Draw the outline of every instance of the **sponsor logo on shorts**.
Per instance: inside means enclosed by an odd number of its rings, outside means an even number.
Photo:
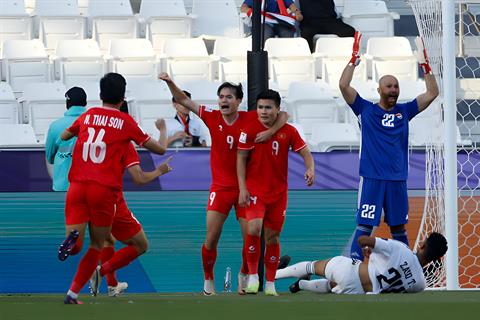
[[[239,142],[244,143],[246,143],[247,139],[247,134],[245,132],[241,132],[239,139]]]

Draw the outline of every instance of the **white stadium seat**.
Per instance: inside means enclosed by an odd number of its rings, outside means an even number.
[[[0,82],[0,124],[17,124],[19,121],[18,108],[18,104],[16,99],[11,88],[8,84],[4,82]]]
[[[214,45],[213,54],[211,57],[216,64],[215,68],[218,74],[217,78],[222,82],[226,81],[237,82],[247,82],[247,51],[251,50],[252,40],[251,38],[226,38],[222,37],[217,39]]]
[[[150,42],[146,39],[115,39],[111,41],[109,53],[110,59],[110,70],[122,74],[127,80],[127,82],[150,80],[156,80],[159,69],[156,55]]]
[[[179,87],[191,93],[193,100],[202,105],[213,107],[218,109],[218,101],[217,90],[221,83],[216,81],[213,82],[209,81],[191,81],[189,82],[183,82],[179,84]]]
[[[268,51],[269,61],[269,76],[271,80],[278,83],[282,92],[287,92],[290,83],[296,81],[315,81],[315,75],[314,60],[311,54],[307,41],[302,38],[268,38],[265,43],[265,50]]]
[[[330,85],[336,96],[340,96],[339,87],[339,79],[347,63],[351,58],[353,42],[353,37],[347,37],[343,38],[335,37],[319,37],[316,42],[315,51],[313,55],[317,62],[320,72],[319,77]],[[367,80],[366,63],[360,63],[356,68],[353,77],[354,80],[365,81]]]
[[[25,84],[35,82],[48,82],[51,78],[51,65],[48,56],[42,43],[38,40],[8,40],[4,42],[2,66],[2,72],[5,76],[6,81],[10,84],[14,92],[17,94],[22,91],[22,88]]]
[[[31,146],[37,144],[37,141],[32,127],[28,124],[6,124],[0,123],[0,130],[2,133],[0,136],[0,146],[3,147]]]
[[[399,19],[400,17],[397,13],[389,12],[384,1],[356,0],[345,0],[342,15],[343,21],[363,33],[365,42],[371,37],[390,37],[394,35],[394,27],[393,20]]]
[[[365,56],[371,63],[371,72],[372,80],[377,81],[384,75],[389,74],[395,75],[398,80],[407,80],[416,81],[418,78],[418,63],[416,58],[413,54],[410,43],[406,37],[380,37],[378,38],[370,38],[367,43],[366,55]]]
[[[59,42],[56,49],[54,65],[55,67],[55,78],[63,82],[66,87],[74,86],[78,83],[87,82],[91,81],[96,82],[106,73],[106,64],[97,42],[91,39],[84,40],[64,40]]]
[[[164,52],[166,56],[166,65],[165,69],[176,82],[186,82],[190,81],[203,80],[207,81],[211,79],[210,60],[205,44],[201,38],[192,38],[190,39],[166,39],[164,47]]]
[[[324,123],[333,123],[338,122],[338,107],[328,84],[320,82],[292,82],[288,91],[288,111],[294,123],[299,123],[303,128],[308,141],[311,138],[314,127]]]
[[[316,147],[319,152],[327,152],[333,149],[349,149],[353,147],[359,147],[360,141],[356,130],[352,124],[348,123],[321,123],[313,128],[312,136],[310,140],[310,144]]]
[[[130,1],[124,0],[96,0],[92,1],[89,1],[88,10],[88,15],[92,22],[92,38],[99,43],[102,52],[106,52],[110,45],[110,40],[115,39],[131,39],[137,37],[137,22],[131,7]]]
[[[37,141],[40,143],[44,143],[49,125],[55,120],[61,118],[66,110],[65,103],[65,95],[66,89],[64,85],[58,81],[54,83],[32,83],[25,86],[24,94],[19,100],[22,105],[24,120],[25,123],[29,123],[34,129]]]
[[[66,86],[67,92],[71,87],[76,86],[82,88],[85,92],[87,96],[87,108],[99,106],[103,105],[102,104],[102,102],[100,98],[100,90],[99,81],[94,81],[96,82],[78,82],[73,85],[69,86]]]
[[[237,6],[234,0],[193,0],[192,9],[192,13],[195,17],[193,24],[193,36],[210,37],[216,38],[220,36],[233,37],[238,37],[243,36],[243,23],[240,18]]]
[[[175,115],[175,111],[171,100],[172,96],[165,83],[158,81],[150,81],[142,83],[137,83],[129,88],[130,93],[128,101],[130,115],[134,117],[143,129],[150,135],[158,139],[159,133],[157,129],[156,130],[155,122],[157,118],[172,119]]]
[[[84,17],[80,16],[78,7],[77,0],[64,0],[60,1],[56,0],[37,0],[34,12],[35,16],[34,17],[35,24],[38,24],[38,35],[45,45],[47,52],[52,52],[56,49],[58,41],[72,39],[80,40],[85,38],[86,28],[86,22]]]
[[[23,0],[1,0],[0,11],[0,57],[2,53],[2,45],[5,40],[30,40],[32,37],[32,22],[31,17],[27,14]]]
[[[165,0],[161,1],[155,0],[143,0],[141,3],[139,17],[144,20],[146,30],[145,31],[146,38],[151,41],[155,52],[162,53],[164,41],[169,38],[190,38],[192,33],[192,16],[186,14],[185,7],[183,0]]]

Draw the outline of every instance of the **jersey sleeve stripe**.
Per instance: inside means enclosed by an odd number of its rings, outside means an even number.
[[[294,152],[297,152],[305,148],[306,147],[308,146],[305,144],[302,145],[302,146],[294,150]]]
[[[238,146],[237,149],[240,150],[250,150],[254,149],[254,146],[250,147],[242,147]]]
[[[148,136],[148,137],[138,145],[143,146],[144,144],[145,143],[152,137]]]
[[[129,168],[135,165],[141,164],[140,163],[140,161],[135,161],[131,163],[129,163],[129,164],[125,166],[125,168]]]

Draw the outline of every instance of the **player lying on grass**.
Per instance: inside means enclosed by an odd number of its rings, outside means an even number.
[[[350,294],[377,293],[413,293],[423,291],[426,286],[423,268],[431,262],[439,259],[447,252],[447,242],[443,235],[433,232],[419,246],[418,250],[415,254],[402,242],[395,240],[386,240],[381,238],[361,236],[358,241],[359,245],[368,261],[364,262],[355,259],[339,256],[327,260],[309,261],[301,262],[277,271],[276,279],[292,277],[300,279],[290,286],[290,291],[294,293],[300,290],[305,290],[322,293]],[[318,275],[326,279],[308,280],[311,275]]]

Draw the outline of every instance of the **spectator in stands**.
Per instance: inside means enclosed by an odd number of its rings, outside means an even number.
[[[299,0],[299,5],[304,15],[303,19],[300,23],[300,28],[301,36],[307,40],[312,51],[315,51],[313,39],[316,34],[334,34],[340,37],[354,37],[355,29],[349,25],[344,23],[338,16],[335,7],[334,0]]]
[[[73,149],[77,138],[66,141],[60,139],[60,134],[67,128],[86,110],[87,98],[85,91],[79,87],[71,87],[65,94],[67,111],[65,112],[63,117],[51,123],[48,131],[45,145],[46,159],[48,163],[53,165],[53,191],[67,191],[69,185],[68,178],[68,173],[71,165]]]
[[[284,38],[293,37],[296,31],[295,26],[295,21],[302,21],[303,17],[302,13],[295,5],[293,0],[265,0],[265,8],[262,3],[262,13],[265,19],[264,39],[272,38],[276,36],[280,38]],[[240,8],[241,12],[249,17],[252,15],[253,0],[245,0]],[[287,7],[291,11],[287,12]]]
[[[202,125],[198,118],[190,116],[190,110],[175,101],[175,97],[172,97],[172,102],[173,106],[176,110],[176,114],[174,118],[166,122],[167,132],[167,143],[168,147],[207,147],[207,138],[205,132],[202,128]],[[183,91],[190,99],[192,94],[186,91]],[[159,119],[155,122],[158,128],[158,122],[163,119]]]

